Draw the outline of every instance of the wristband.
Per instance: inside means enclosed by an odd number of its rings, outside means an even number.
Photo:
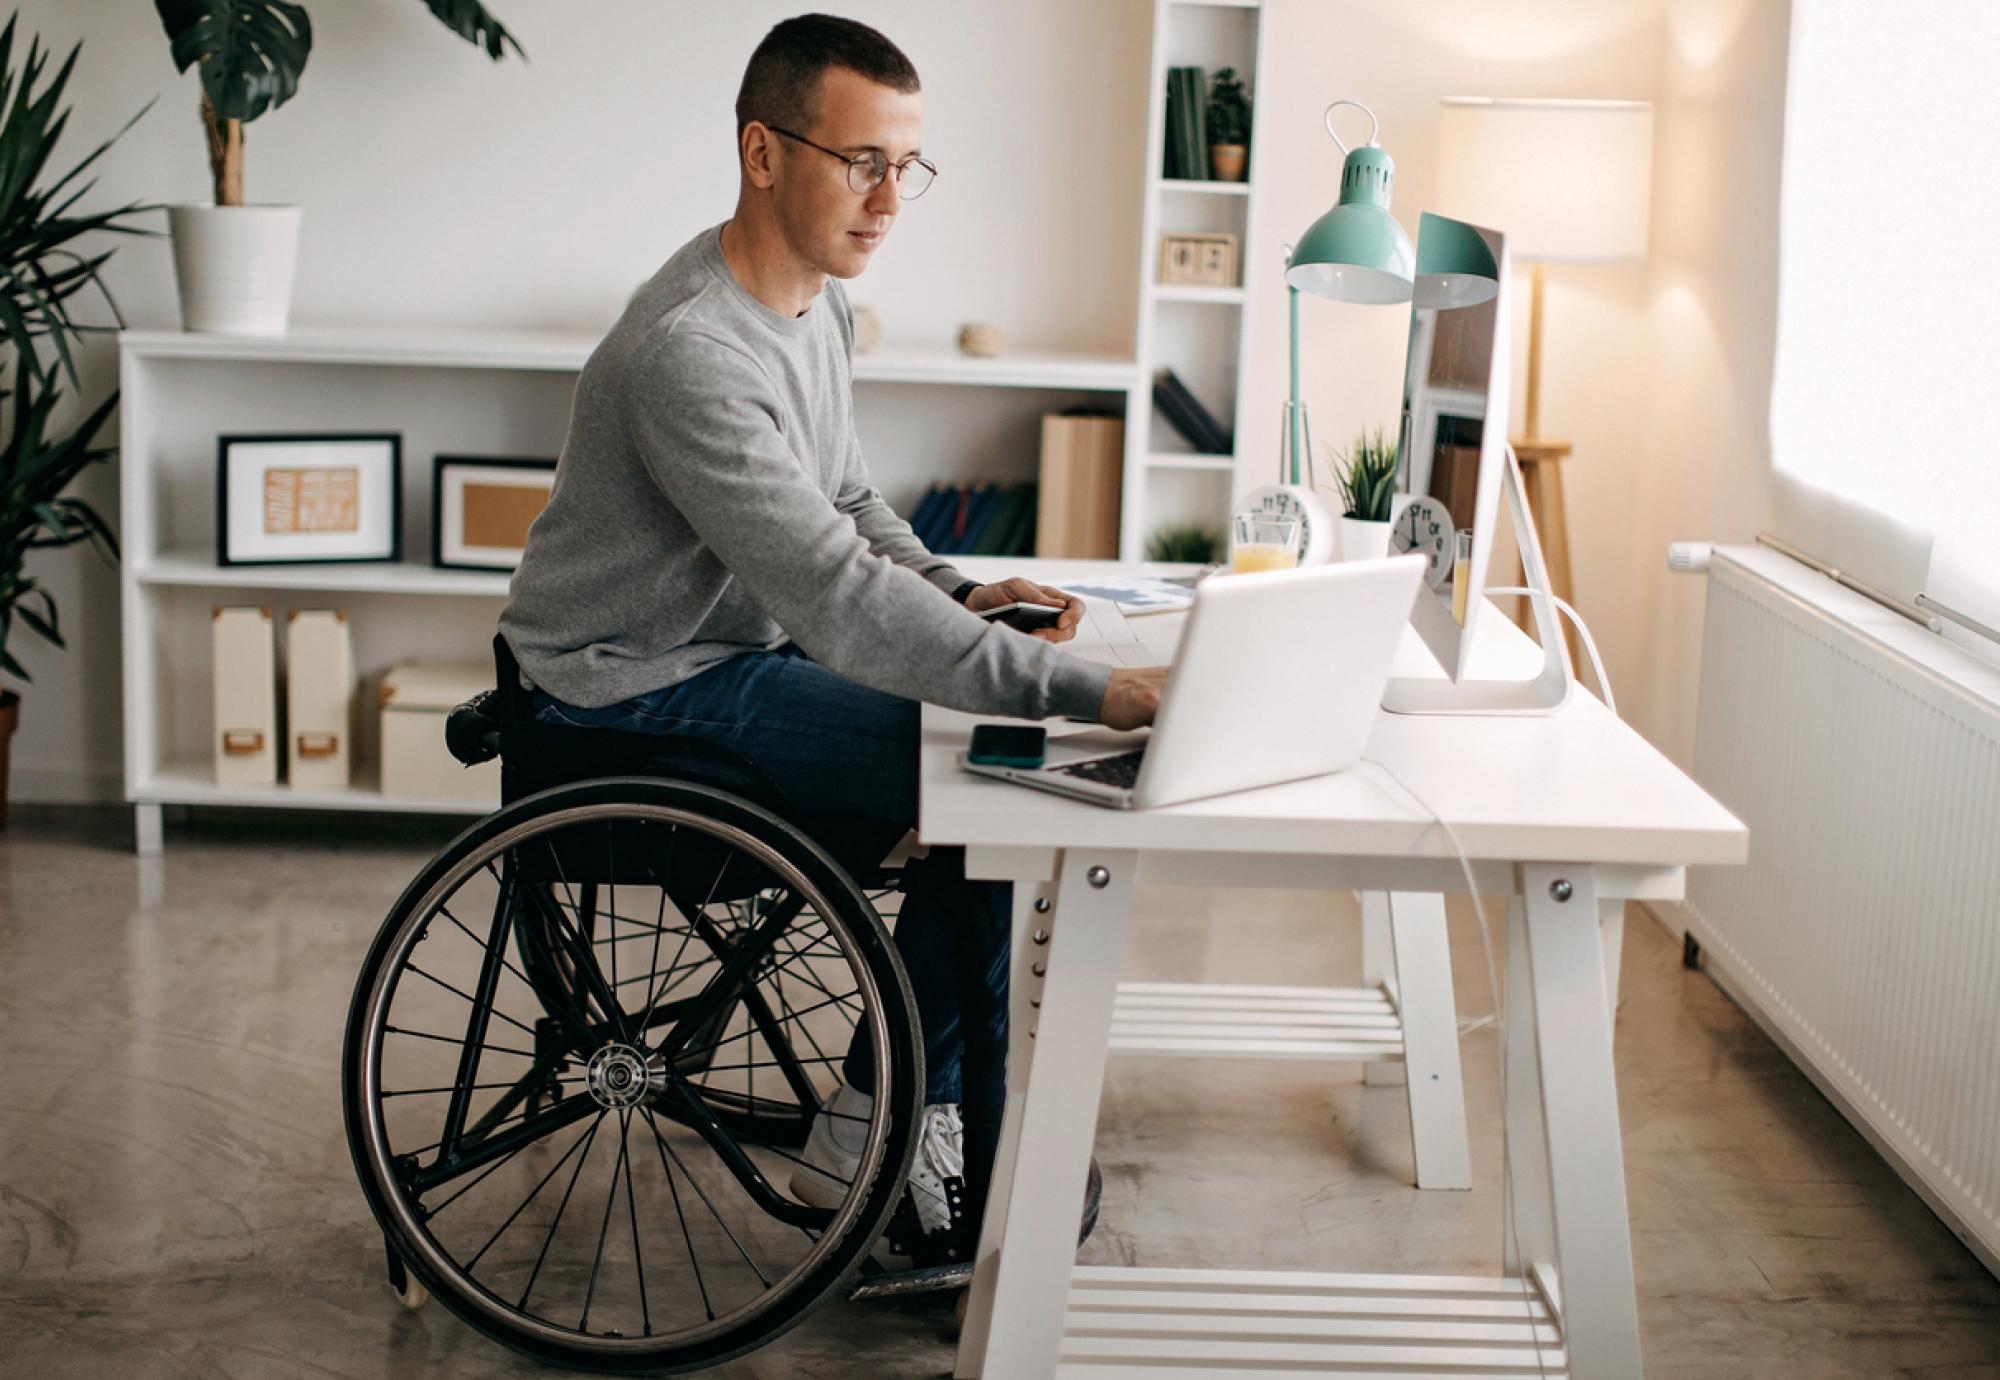
[[[966,580],[951,592],[951,598],[959,604],[964,605],[972,592],[980,587],[980,582],[972,580]]]

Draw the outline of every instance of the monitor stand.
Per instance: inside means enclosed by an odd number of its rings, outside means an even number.
[[[1521,556],[1537,637],[1545,661],[1538,675],[1522,680],[1458,679],[1391,677],[1385,692],[1382,708],[1397,714],[1520,715],[1551,715],[1564,708],[1575,686],[1556,610],[1549,597],[1550,584],[1516,456],[1509,445],[1501,485]],[[1468,648],[1460,647],[1460,666],[1468,660]],[[1474,590],[1473,597],[1484,598],[1484,590]]]

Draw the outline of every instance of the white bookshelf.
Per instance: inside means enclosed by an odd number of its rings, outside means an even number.
[[[485,660],[511,578],[503,573],[438,569],[430,564],[431,465],[434,454],[557,456],[567,429],[574,383],[599,337],[562,333],[303,328],[273,339],[131,330],[120,336],[123,673],[126,799],[134,806],[140,851],[159,851],[166,805],[468,814],[482,809],[459,802],[385,796],[375,785],[374,686],[390,664],[410,658]],[[334,606],[348,610],[360,678],[354,785],[340,791],[218,785],[211,763],[210,611],[217,604],[259,604],[273,609],[282,667],[287,610]],[[869,450],[870,472],[893,502],[937,478],[1033,478],[1040,416],[1084,401],[1125,411],[1129,429],[1149,400],[1133,358],[1026,350],[984,360],[952,352],[884,349],[855,357],[857,418],[875,398],[884,413],[930,408],[921,431],[939,441],[900,455]],[[221,433],[388,431],[402,434],[402,561],[223,567],[216,559],[216,447]],[[995,472],[996,449],[1011,457],[1012,472]]]
[[[1127,429],[1126,485],[1122,501],[1121,552],[1126,559],[1139,559],[1154,531],[1169,522],[1202,521],[1223,540],[1237,480],[1237,456],[1195,454],[1149,400],[1154,371],[1169,366],[1212,413],[1241,438],[1246,408],[1281,401],[1245,396],[1239,386],[1247,357],[1245,285],[1278,270],[1257,236],[1264,119],[1262,79],[1267,32],[1260,0],[1155,0],[1146,160],[1146,193],[1139,263],[1139,319],[1135,335],[1139,396]],[[1210,81],[1218,68],[1233,67],[1250,91],[1253,109],[1248,176],[1242,183],[1164,178],[1166,72],[1173,66],[1200,66]],[[1227,232],[1239,238],[1240,284],[1225,288],[1162,285],[1157,279],[1161,236],[1172,233]]]

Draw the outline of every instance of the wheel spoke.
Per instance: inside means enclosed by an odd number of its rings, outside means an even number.
[[[593,1135],[604,1114],[600,1111],[596,1119],[577,1138],[501,1225],[471,1258],[465,1262],[464,1268],[469,1274],[490,1248],[534,1200],[540,1192],[584,1142]]]
[[[717,1210],[705,1191],[682,1163],[670,1144],[663,1138],[651,1109],[641,1108],[642,1112],[652,1130],[656,1140],[664,1152],[680,1170],[711,1215],[766,1289],[770,1288],[770,1281],[744,1247]]]
[[[545,1236],[540,1253],[516,1307],[525,1311],[527,1300],[532,1291],[553,1240],[594,1142],[595,1137],[602,1124],[605,1113],[600,1110],[584,1140],[584,1149],[577,1162],[556,1213]]]

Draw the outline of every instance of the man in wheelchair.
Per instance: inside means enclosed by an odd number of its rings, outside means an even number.
[[[852,314],[842,282],[863,273],[900,214],[937,173],[920,151],[921,95],[915,68],[884,35],[857,23],[814,14],[777,24],[752,55],[736,102],[740,197],[731,219],[689,241],[639,290],[582,371],[550,501],[531,533],[500,624],[541,722],[699,737],[721,744],[756,766],[798,810],[859,823],[850,870],[873,867],[916,821],[920,702],[1025,719],[1064,715],[1130,728],[1151,722],[1162,672],[1107,668],[1057,651],[1081,619],[1081,601],[1021,577],[983,586],[927,550],[872,486],[852,428]],[[1004,1091],[1011,887],[966,879],[962,849],[935,848],[905,868],[895,940],[916,997],[926,1061],[925,1114],[909,1189],[934,1260],[968,1257],[991,1174]],[[792,1192],[819,1206],[839,1201],[873,1094],[865,1033],[846,1054],[843,1085],[814,1124]],[[1061,608],[1054,626],[1026,635],[975,615],[1020,600]],[[956,1214],[945,1187],[957,1177],[966,1189]]]

